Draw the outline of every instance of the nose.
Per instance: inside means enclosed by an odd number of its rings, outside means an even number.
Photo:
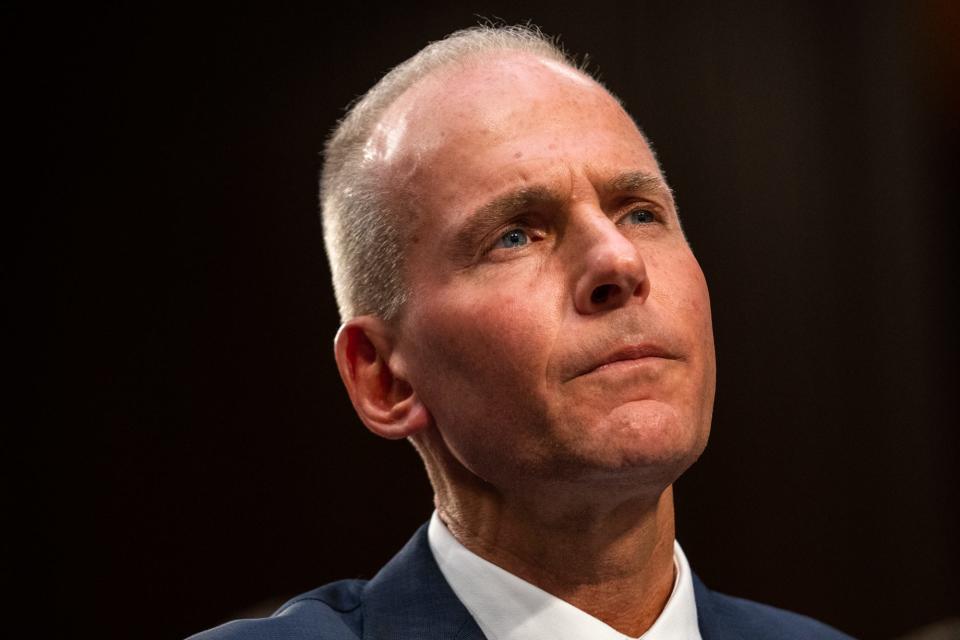
[[[574,288],[574,303],[580,313],[591,314],[619,308],[633,300],[642,303],[649,294],[649,282],[640,249],[632,240],[624,235],[619,227],[605,215],[596,215],[580,232],[584,244],[578,247],[580,254],[580,267]]]

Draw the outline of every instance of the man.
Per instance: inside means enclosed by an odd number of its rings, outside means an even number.
[[[683,235],[670,189],[645,138],[617,100],[536,32],[521,28],[479,28],[452,34],[395,68],[351,109],[328,143],[322,185],[325,238],[343,323],[334,343],[339,370],[358,415],[370,430],[388,439],[410,438],[423,459],[435,491],[436,513],[401,552],[371,581],[342,581],[295,598],[270,619],[232,622],[198,638],[703,638],[839,638],[847,636],[808,618],[710,592],[693,574],[674,536],[672,483],[699,457],[707,442],[713,404],[715,369],[709,301],[704,277]]]

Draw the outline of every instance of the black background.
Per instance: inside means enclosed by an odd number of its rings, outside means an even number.
[[[371,576],[431,512],[431,491],[411,446],[379,440],[362,429],[342,390],[331,355],[337,321],[316,209],[316,181],[323,141],[345,105],[422,45],[483,16],[534,22],[592,60],[653,141],[679,202],[686,231],[711,285],[720,374],[713,434],[706,455],[677,485],[678,535],[696,572],[713,588],[811,614],[860,637],[890,637],[958,613],[957,367],[956,198],[958,11],[948,2],[761,3],[487,3],[457,5],[233,8],[222,12],[187,7],[77,8],[66,14],[4,7],[10,102],[21,111],[8,122],[11,138],[26,143],[9,178],[31,187],[26,232],[7,237],[24,309],[52,307],[55,330],[25,370],[45,391],[26,422],[42,473],[10,485],[15,494],[37,489],[43,500],[25,500],[31,514],[42,510],[47,569],[36,577],[68,623],[106,637],[179,637],[336,578]]]

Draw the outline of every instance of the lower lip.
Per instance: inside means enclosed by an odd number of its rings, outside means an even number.
[[[626,359],[604,364],[588,372],[587,375],[604,371],[614,371],[620,369],[628,368],[665,362],[667,358],[652,356],[647,357]]]

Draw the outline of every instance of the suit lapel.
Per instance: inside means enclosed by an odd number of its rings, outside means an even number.
[[[429,547],[427,536],[427,525],[422,525],[403,549],[364,587],[363,605],[363,640],[486,640],[475,621],[450,588],[435,561]]]
[[[692,576],[697,611],[698,625],[701,634],[702,640],[744,640],[743,636],[735,631],[730,629],[730,625],[723,623],[718,613],[714,596],[694,572]]]

